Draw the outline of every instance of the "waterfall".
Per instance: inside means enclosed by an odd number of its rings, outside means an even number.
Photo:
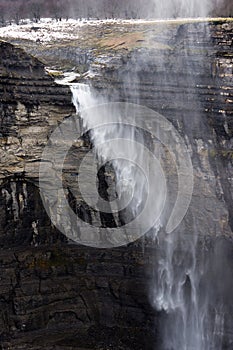
[[[225,311],[221,293],[214,291],[213,279],[219,278],[217,271],[210,277],[211,265],[215,265],[215,249],[219,250],[219,242],[212,246],[205,242],[204,238],[199,238],[195,228],[195,218],[193,218],[193,232],[186,232],[180,228],[169,234],[160,228],[161,222],[150,222],[154,236],[157,242],[157,253],[155,259],[154,281],[152,291],[152,301],[155,307],[161,314],[161,325],[162,343],[159,347],[163,350],[218,350],[222,348],[223,337],[224,333]],[[106,104],[106,99],[97,94],[90,86],[83,84],[73,84],[71,88],[73,96],[73,102],[79,115],[82,117],[84,130],[91,130],[91,140],[96,149],[97,157],[102,158],[102,164],[113,158],[117,158],[118,150],[121,155],[121,143],[123,138],[134,142],[129,149],[129,156],[137,164],[142,160],[143,166],[148,167],[148,161],[145,157],[144,150],[135,148],[135,140],[139,138],[136,128],[128,128],[121,124],[111,124],[113,116],[109,115],[109,123],[100,129],[95,126],[103,119],[103,115],[91,107]],[[122,159],[116,159],[112,161],[116,176],[116,185],[118,196],[124,198],[129,196],[131,201],[118,202],[118,210],[128,203],[130,210],[126,214],[125,223],[129,216],[137,216],[145,202],[148,192],[146,178],[143,173],[130,163]],[[220,256],[218,269],[225,268],[221,258],[225,248],[220,248]],[[118,136],[120,143],[106,144],[107,140]],[[150,183],[157,182],[155,171]],[[157,198],[160,203],[164,194],[163,190]],[[156,194],[157,185],[149,189]],[[142,135],[139,141],[144,144],[145,140]],[[151,212],[144,220],[150,221]],[[160,182],[159,187],[163,187],[164,183]],[[91,113],[86,112],[89,108]],[[133,192],[133,201],[131,196]]]
[[[114,154],[117,158],[120,153],[121,155],[122,144],[122,140],[128,139],[129,140],[135,141],[136,136],[134,128],[128,128],[122,124],[122,120],[120,116],[120,123],[116,124],[111,119],[111,115],[109,115],[108,122],[104,127],[96,127],[96,122],[102,124],[102,116],[96,109],[95,113],[86,113],[84,117],[82,111],[94,106],[106,103],[107,101],[102,97],[96,95],[94,91],[90,86],[83,84],[73,84],[71,88],[73,96],[73,103],[75,106],[77,112],[82,118],[84,130],[91,130],[91,140],[95,148],[97,157],[101,158],[103,164],[112,159]],[[128,157],[132,161],[126,165],[125,159],[113,159],[111,162],[115,170],[117,197],[125,203],[125,196],[130,197],[133,188],[134,190],[134,198],[132,198],[131,206],[132,214],[136,216],[140,207],[147,196],[146,191],[145,181],[140,181],[142,174],[141,170],[136,168],[134,163],[138,164],[139,162],[138,157],[143,156],[137,152],[133,145],[128,148]],[[112,145],[109,142],[106,147],[106,142],[113,139],[116,135],[119,140]],[[123,204],[118,203],[118,211]]]
[[[168,18],[201,17],[205,17],[209,15],[212,9],[216,6],[216,2],[212,0],[167,0],[163,1],[157,0],[153,0],[154,9],[154,13],[157,18]]]
[[[159,331],[162,339],[158,349],[165,350],[217,350],[224,349],[224,342],[227,335],[227,330],[232,323],[227,316],[227,308],[231,301],[230,292],[232,288],[232,273],[228,267],[228,256],[232,253],[225,238],[205,237],[205,231],[201,236],[197,229],[195,213],[190,209],[189,231],[186,224],[181,225],[171,233],[167,233],[165,229],[166,218],[162,217],[157,221],[150,220],[153,215],[153,209],[161,214],[161,208],[165,194],[164,183],[161,179],[159,170],[150,171],[151,164],[142,148],[135,148],[135,141],[145,145],[147,135],[140,134],[136,127],[125,127],[123,119],[118,119],[118,124],[114,126],[114,117],[110,114],[107,127],[95,128],[99,121],[102,125],[102,115],[97,112],[87,113],[83,112],[93,106],[103,105],[108,102],[90,86],[82,84],[73,84],[71,88],[77,113],[81,116],[85,130],[90,130],[91,140],[96,149],[97,158],[102,158],[103,163],[117,156],[118,152],[122,155],[121,139],[127,139],[133,142],[126,156],[134,162],[127,162],[123,159],[111,160],[114,168],[117,195],[120,199],[115,209],[121,210],[128,203],[124,219],[126,223],[139,214],[145,204],[149,192],[154,193],[155,202],[144,221],[148,220],[156,246],[154,276],[151,288],[151,298],[154,308],[160,313]],[[176,10],[182,16],[207,15],[208,1],[194,1],[189,2],[192,6],[187,8],[187,2],[179,1],[155,2],[163,18],[162,12],[166,10],[168,17],[174,16]],[[188,65],[188,50],[198,38],[193,35],[184,50],[184,69],[191,69]],[[153,185],[148,188],[147,177],[135,164],[142,164],[150,178],[148,183]],[[112,147],[110,143],[106,148],[105,141],[117,137],[120,141]],[[196,85],[191,81],[187,81],[187,90],[185,96],[188,96],[188,89]],[[157,144],[156,151],[159,159],[160,148]],[[198,108],[198,99],[192,103]],[[161,52],[159,65],[164,59]],[[163,188],[159,193],[158,188]]]
[[[136,113],[140,114],[140,108],[135,105],[129,105],[132,116],[132,121],[127,123],[122,114],[121,105],[117,105],[114,113],[107,103],[107,99],[96,93],[90,86],[83,84],[72,84],[71,89],[73,96],[73,102],[77,112],[81,117],[83,123],[84,131],[90,130],[90,135],[91,141],[94,145],[97,158],[101,159],[101,165],[110,161],[114,169],[115,175],[116,193],[117,199],[115,208],[112,201],[110,202],[111,210],[120,212],[120,220],[125,224],[131,221],[140,214],[140,221],[136,223],[143,227],[159,227],[160,223],[154,219],[156,212],[158,217],[164,205],[165,180],[161,175],[161,170],[159,166],[155,167],[155,162],[152,155],[144,145],[145,139],[143,134],[139,132],[135,126]],[[149,194],[149,185],[155,190],[151,193],[157,193],[157,203],[154,203],[154,199]],[[105,103],[108,108],[106,109],[107,119],[104,118],[103,113]],[[147,202],[147,213],[143,214],[142,209],[145,205]],[[103,105],[99,112],[97,108],[92,110],[91,107]],[[151,213],[148,218],[148,209]]]

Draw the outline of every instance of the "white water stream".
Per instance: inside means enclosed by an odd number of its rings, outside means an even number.
[[[208,273],[209,265],[204,246],[199,241],[195,231],[195,218],[192,231],[187,234],[183,232],[176,232],[169,235],[162,231],[158,234],[158,224],[154,230],[154,234],[158,241],[158,252],[156,258],[153,291],[152,296],[154,307],[162,312],[162,326],[160,330],[162,337],[161,349],[166,350],[221,350],[224,325],[224,317],[223,306],[221,302],[213,306],[208,282],[203,284],[203,280],[208,279]],[[115,149],[111,149],[111,144],[106,147],[105,142],[110,138],[117,136],[121,139],[126,138],[135,142],[136,138],[136,130],[114,125],[109,125],[104,129],[92,128],[98,118],[100,123],[102,116],[98,112],[94,115],[89,113],[83,115],[82,110],[104,103],[105,99],[96,95],[88,85],[80,84],[74,84],[71,88],[73,95],[73,102],[77,111],[83,120],[84,130],[92,129],[91,138],[97,150],[97,155],[104,160],[112,159],[112,154],[117,155],[118,151],[114,142]],[[137,215],[147,195],[147,185],[144,174],[136,169],[134,165],[121,159],[117,159],[112,163],[116,173],[116,182],[118,195],[133,192],[133,200],[130,204],[130,210],[133,216]],[[133,145],[129,151],[130,157],[137,163],[146,156],[142,150],[140,155]],[[163,197],[159,197],[156,201],[161,201]],[[150,221],[150,212],[146,218]],[[143,163],[148,166],[146,158]],[[155,187],[149,190],[155,191]],[[111,122],[111,115],[108,120]]]

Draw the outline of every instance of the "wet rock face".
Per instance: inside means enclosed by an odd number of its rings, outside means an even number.
[[[53,81],[51,77],[45,72],[43,64],[35,58],[29,55],[23,50],[5,42],[0,42],[0,54],[1,66],[0,70],[1,82],[0,88],[1,96],[1,102],[11,103],[16,102],[20,102],[27,106],[32,107],[42,103],[58,104],[63,105],[70,105],[69,90],[67,87],[58,87]]]
[[[43,64],[36,59],[28,55],[21,49],[16,48],[8,43],[0,42],[0,49],[1,64],[0,73],[0,91],[1,95],[0,106],[1,115],[0,116],[0,146],[1,159],[0,182],[4,181],[8,177],[27,173],[26,177],[38,179],[38,166],[43,147],[47,142],[48,136],[56,125],[65,117],[70,115],[74,110],[71,103],[71,97],[68,87],[62,87],[55,84],[50,76],[46,74]]]
[[[0,249],[1,270],[0,275],[0,295],[1,311],[0,315],[1,335],[1,346],[8,349],[51,349],[55,347],[60,350],[68,347],[72,349],[152,349],[155,342],[154,320],[155,314],[150,305],[147,295],[147,279],[145,273],[146,269],[152,262],[151,254],[145,254],[140,245],[110,250],[91,249],[72,244],[52,226],[41,202],[38,188],[26,179],[14,177],[2,184],[0,202]]]
[[[0,295],[1,311],[0,315],[1,335],[1,347],[9,349],[51,349],[55,347],[59,349],[98,349],[116,348],[121,349],[150,349],[154,343],[154,314],[147,297],[147,289],[144,268],[146,262],[141,246],[110,250],[97,250],[74,245],[52,226],[41,202],[38,186],[38,169],[42,151],[53,129],[65,118],[74,113],[69,89],[55,84],[45,72],[43,66],[39,61],[7,43],[0,43],[1,64],[0,69],[0,89],[1,93],[0,110],[0,152],[1,156],[0,183],[0,254],[1,266]],[[88,217],[87,212],[82,203],[76,203],[78,215]],[[78,156],[82,157],[91,146],[84,142]],[[72,175],[68,165],[67,177],[70,181]]]
[[[1,309],[0,318],[2,347],[9,349],[97,349],[120,349],[124,350],[155,349],[158,316],[148,302],[148,286],[152,277],[152,259],[155,250],[148,245],[142,252],[141,241],[126,247],[110,250],[97,250],[72,244],[53,227],[42,205],[38,187],[38,168],[42,151],[53,129],[64,119],[74,113],[69,88],[56,85],[44,71],[43,64],[23,51],[5,42],[0,44],[0,160],[0,258],[1,262],[0,297]],[[195,187],[191,207],[180,229],[186,232],[195,222],[198,233],[209,235],[221,234],[232,235],[232,185],[232,137],[233,133],[232,116],[232,24],[220,24],[207,26],[198,24],[178,26],[156,34],[151,40],[162,42],[163,47],[138,49],[134,52],[106,52],[90,65],[97,75],[91,82],[102,93],[107,94],[111,100],[135,102],[154,109],[171,121],[186,140],[191,150],[195,174]],[[74,204],[80,217],[94,217],[81,201]],[[81,157],[90,147],[87,142],[74,152],[74,156]],[[102,170],[99,174],[101,191],[106,194],[106,180]],[[66,181],[72,181],[72,170],[67,166]],[[110,224],[109,218],[98,217],[97,222]]]
[[[36,186],[21,177],[15,177],[1,186],[1,197],[0,201],[1,213],[0,223],[1,228],[0,247],[3,249],[10,249],[14,248],[16,249],[20,247],[36,246],[44,244],[53,244],[57,242],[65,242],[66,240],[64,236],[51,227],[51,224],[49,219],[45,213],[40,197],[38,189]]]
[[[160,42],[160,48],[142,48],[124,55],[117,54],[113,57],[105,55],[98,59],[103,65],[93,63],[92,67],[97,77],[91,82],[101,93],[108,94],[112,101],[129,101],[152,108],[168,119],[174,125],[186,142],[192,153],[195,180],[193,197],[187,220],[193,216],[197,222],[197,233],[214,235],[223,234],[231,235],[233,228],[232,214],[233,198],[233,170],[232,166],[233,124],[233,100],[232,67],[233,63],[232,36],[233,23],[197,23],[157,28],[155,32],[148,30],[151,42]]]

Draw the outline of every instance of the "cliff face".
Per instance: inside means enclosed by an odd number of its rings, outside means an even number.
[[[2,349],[9,349],[112,349],[153,349],[158,337],[156,333],[158,319],[148,300],[148,289],[152,276],[152,264],[156,249],[148,246],[142,251],[142,242],[137,242],[129,246],[110,250],[98,250],[74,245],[53,227],[41,203],[38,187],[38,167],[42,151],[53,129],[65,118],[74,114],[69,88],[56,85],[45,72],[43,64],[20,49],[2,41],[0,45],[0,107],[1,113],[0,126],[1,158],[0,181],[1,192],[0,203],[0,247],[1,271],[0,290],[1,312],[0,316]],[[130,37],[111,38],[100,43],[101,50],[90,58],[87,49],[87,63],[95,74],[91,82],[100,93],[107,94],[111,100],[136,102],[158,111],[172,122],[186,140],[191,150],[195,174],[195,187],[190,209],[180,229],[187,233],[195,220],[197,232],[201,235],[232,235],[233,222],[232,213],[233,199],[232,137],[233,133],[232,112],[233,89],[232,82],[232,24],[224,23],[202,24],[198,23],[147,29],[150,39],[145,39],[145,33]],[[83,143],[81,149],[76,150],[77,157],[83,156],[90,145]],[[139,41],[148,40],[145,44],[135,49],[134,44]]]
[[[118,52],[110,57],[103,54],[90,66],[96,75],[91,83],[104,94],[108,94],[111,100],[131,101],[151,108],[164,116],[173,123],[192,151],[192,161],[194,169],[195,184],[192,202],[188,215],[195,217],[198,233],[210,235],[221,234],[231,235],[233,228],[232,206],[233,202],[233,172],[232,167],[233,155],[232,151],[233,121],[233,101],[232,66],[233,62],[232,35],[233,23],[193,23],[178,25],[158,26],[153,30],[148,29],[149,42],[151,46],[147,48],[139,48],[125,55]],[[151,47],[153,42],[155,47]]]
[[[22,49],[18,49],[7,43],[1,41],[0,46],[1,71],[0,69],[1,83],[0,87],[1,99],[1,117],[0,124],[1,146],[1,160],[0,181],[6,180],[7,176],[16,176],[27,174],[28,177],[33,178],[35,173],[35,177],[38,178],[38,172],[37,167],[43,145],[46,144],[48,135],[54,126],[66,116],[73,112],[70,95],[68,87],[59,87],[55,84],[50,76],[45,73],[43,64],[36,59],[26,54]]]
[[[146,340],[153,337],[153,313],[147,297],[144,267],[146,262],[140,246],[111,250],[97,250],[73,245],[53,227],[43,207],[37,186],[38,180],[38,167],[42,151],[53,129],[65,118],[74,113],[69,88],[56,85],[45,72],[43,66],[39,61],[4,41],[0,46],[1,66],[0,70],[1,112],[1,158],[0,183],[1,189],[0,206],[1,286],[0,290],[1,308],[0,322],[1,326],[1,344],[4,349],[51,349],[55,347],[59,349],[71,348],[76,349],[117,348],[127,349],[146,348]],[[85,153],[85,147],[82,147],[81,154]],[[140,332],[144,332],[145,337],[141,337]]]

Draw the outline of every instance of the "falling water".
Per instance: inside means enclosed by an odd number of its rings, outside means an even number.
[[[127,128],[120,123],[114,125],[114,120],[111,120],[111,116],[109,116],[109,124],[104,127],[97,128],[93,128],[97,119],[100,123],[102,121],[102,117],[97,111],[94,115],[91,113],[87,113],[83,119],[83,124],[84,130],[91,130],[91,140],[95,147],[97,156],[102,158],[103,163],[112,158],[112,155],[115,153],[110,144],[106,148],[106,140],[110,139],[111,141],[116,135],[119,139],[118,146],[120,150],[122,139],[135,140],[135,128]],[[129,195],[130,190],[134,189],[134,204],[131,203],[132,214],[136,216],[144,200],[144,193],[146,190],[144,182],[140,181],[141,171],[136,169],[133,162],[138,163],[138,157],[143,156],[136,153],[133,144],[128,151],[132,162],[126,166],[124,159],[116,159],[112,161],[112,165],[114,166],[116,178],[116,188],[117,194],[124,202],[123,197],[128,194]],[[94,91],[90,86],[83,84],[74,84],[71,88],[73,96],[73,102],[76,108],[77,114],[78,112],[82,118],[82,110],[92,107],[96,105],[104,104],[107,101],[101,96],[97,96]],[[116,144],[114,141],[114,146],[116,149]]]
[[[141,215],[141,220],[146,221],[148,226],[151,227],[155,225],[159,227],[159,222],[155,222],[153,212],[160,212],[164,204],[164,180],[161,176],[159,167],[153,169],[151,159],[151,155],[143,151],[144,141],[146,142],[144,136],[132,125],[126,123],[121,114],[120,107],[117,113],[119,117],[117,124],[114,115],[108,115],[107,124],[99,128],[95,126],[103,123],[103,116],[96,108],[94,113],[83,113],[83,111],[91,107],[104,104],[107,100],[95,92],[90,86],[83,84],[73,84],[71,88],[73,96],[73,101],[77,112],[81,117],[83,121],[83,126],[85,131],[90,130],[91,141],[95,147],[96,156],[102,159],[102,165],[110,160],[115,172],[115,179],[116,189],[118,200],[119,198],[117,210],[126,209],[121,211],[121,219],[125,223],[129,222],[141,212],[148,198],[148,185],[150,182],[157,194],[157,203],[147,209],[152,213],[148,216],[148,212],[145,216]],[[132,115],[139,110],[136,105],[130,105]],[[132,141],[124,146],[122,140],[127,140]],[[114,140],[114,142],[107,143],[108,141]]]
[[[219,278],[219,270],[226,268],[221,258],[225,253],[224,243],[218,241],[211,246],[204,238],[199,239],[195,228],[195,218],[193,218],[193,232],[187,232],[181,227],[171,234],[166,234],[162,228],[158,234],[160,222],[154,227],[154,235],[157,241],[157,251],[152,298],[155,308],[161,312],[161,326],[162,342],[159,349],[166,350],[221,350],[222,346],[225,323],[224,289],[221,285],[221,279],[216,283]],[[107,139],[117,135],[120,139],[125,138],[135,141],[137,133],[132,128],[128,129],[119,125],[107,125],[103,128],[92,128],[96,117],[101,122],[102,114],[82,113],[85,109],[105,102],[104,98],[97,95],[90,86],[82,84],[76,84],[71,87],[73,95],[73,102],[77,111],[82,117],[85,130],[91,129],[91,139],[96,148],[97,157],[102,157],[104,161],[109,159],[109,154],[118,154],[117,149],[111,149],[111,144],[103,145]],[[135,166],[121,159],[116,159],[113,163],[116,175],[117,192],[119,196],[129,195],[129,187],[134,193],[134,200],[130,204],[130,211],[125,214],[137,216],[140,207],[144,205],[144,201],[147,194],[146,182],[143,173],[137,170]],[[133,146],[129,151],[131,157],[137,165],[139,158],[145,157],[144,151],[139,155]],[[216,266],[215,257],[217,251],[219,259]],[[162,201],[163,192],[160,197],[156,197],[158,202]],[[148,222],[153,213],[149,213],[147,218]],[[228,280],[233,276],[228,271]],[[151,189],[155,194],[156,186]],[[146,159],[143,163],[146,167]],[[109,123],[112,117],[109,116]]]
[[[215,5],[221,1],[219,0],[215,1],[211,0],[166,0],[162,1],[158,0],[153,0],[154,10],[155,17],[160,18],[169,18],[200,17],[205,17],[209,15],[213,9]]]
[[[195,220],[194,218],[193,233],[185,234],[182,229],[167,235],[162,229],[158,234],[159,222],[153,231],[158,243],[158,251],[156,257],[156,264],[153,289],[153,303],[156,309],[162,312],[161,321],[162,344],[159,344],[162,350],[217,350],[221,349],[223,331],[224,327],[224,307],[221,301],[215,302],[218,297],[211,291],[211,282],[208,275],[211,262],[211,251],[206,251],[207,246],[204,241],[200,241],[195,231]],[[130,164],[121,159],[117,159],[113,163],[116,174],[117,191],[121,197],[130,185],[134,192],[134,200],[130,205],[131,212],[135,217],[138,213],[138,208],[144,204],[146,186],[143,174]],[[85,130],[91,129],[91,139],[97,150],[97,155],[101,156],[104,160],[109,159],[109,153],[117,155],[117,150],[104,146],[105,140],[116,135],[120,138],[126,138],[135,141],[136,137],[135,130],[123,128],[118,125],[108,125],[104,129],[92,128],[94,118],[102,119],[100,114],[86,113],[87,119],[82,119]],[[97,95],[88,85],[80,84],[74,84],[71,88],[73,95],[73,102],[78,113],[83,116],[82,110],[103,103],[105,99]],[[138,157],[145,157],[145,154],[137,154],[133,146],[130,150],[130,156],[138,163]],[[156,200],[161,201],[161,197]]]
[[[219,350],[224,348],[224,339],[227,320],[227,306],[231,297],[227,291],[232,288],[231,283],[225,288],[222,284],[221,273],[228,280],[232,279],[232,274],[227,268],[228,260],[222,257],[228,252],[227,243],[222,240],[212,239],[211,244],[204,236],[199,238],[196,226],[195,215],[191,213],[192,221],[192,230],[187,232],[183,225],[171,234],[165,233],[162,227],[158,232],[161,221],[154,228],[154,234],[157,244],[154,278],[152,289],[152,303],[161,316],[160,329],[162,340],[159,348],[163,350]],[[134,200],[131,204],[131,214],[135,217],[143,205],[148,190],[142,173],[136,169],[133,164],[128,164],[119,159],[112,162],[115,170],[118,196],[124,196],[130,187],[134,194]],[[170,1],[155,1],[155,6],[159,17],[178,17],[207,16],[210,3],[208,0],[194,0],[186,1]],[[125,138],[135,141],[139,136],[134,128],[128,129],[119,125],[107,127],[105,131],[96,129],[92,130],[91,137],[93,143],[97,148],[97,156],[107,159],[114,150],[101,146],[110,135],[116,135],[120,138]],[[78,113],[82,116],[82,109],[107,102],[104,98],[97,95],[89,86],[81,84],[74,84],[71,88],[73,95],[73,102]],[[136,164],[139,158],[144,158],[144,154],[137,154],[133,148],[129,151]],[[92,129],[92,119],[82,118],[85,130]],[[97,114],[91,118],[101,118],[101,115]],[[145,142],[143,136],[139,142]],[[216,263],[216,253],[219,261]]]
[[[192,227],[187,233],[187,229],[181,225],[177,230],[168,236],[162,229],[158,236],[158,251],[156,257],[155,279],[152,289],[152,302],[154,306],[161,314],[160,331],[162,335],[162,343],[159,347],[163,350],[218,350],[223,349],[225,323],[226,319],[226,301],[223,300],[223,288],[221,288],[221,294],[216,288],[216,280],[221,280],[221,276],[215,273],[215,281],[211,280],[210,272],[215,263],[213,250],[218,249],[219,242],[212,237],[212,248],[204,237],[199,237],[196,222],[195,214],[192,215],[192,211],[190,208],[190,217],[192,217]],[[158,16],[162,18],[181,17],[206,17],[212,9],[213,2],[206,0],[202,1],[196,0],[182,1],[184,0],[158,1],[154,0],[155,6]],[[196,34],[191,34],[186,44],[185,52],[191,47],[193,47],[193,42],[200,40]],[[219,270],[226,268],[222,260],[221,254],[224,254],[224,248],[221,248],[221,253],[218,260]],[[189,82],[187,77],[186,86],[193,86],[193,81]],[[198,108],[198,100],[194,100],[192,104]],[[188,54],[185,59],[187,65],[189,60]]]

